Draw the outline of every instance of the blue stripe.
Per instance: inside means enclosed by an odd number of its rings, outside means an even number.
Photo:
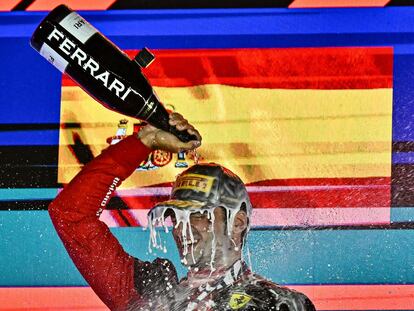
[[[0,188],[0,200],[4,201],[8,201],[13,200],[13,201],[26,200],[51,200],[55,198],[59,190],[55,188],[12,188],[8,189],[4,188]]]
[[[392,207],[391,210],[391,223],[406,222],[414,222],[414,207]]]
[[[392,163],[395,164],[407,164],[414,163],[414,152],[402,152],[398,153],[393,153],[392,156]]]
[[[254,231],[250,233],[249,242],[254,271],[282,284],[391,284],[414,283],[414,258],[408,251],[414,249],[414,230],[299,230],[289,231]],[[46,211],[3,212],[0,215],[0,265],[3,269],[0,275],[0,286],[81,286],[86,284],[67,255],[50,221]],[[153,260],[154,256],[147,253],[148,232],[138,228],[120,228],[112,230],[128,253],[146,260]],[[178,266],[180,266],[174,242],[170,235],[166,233],[168,253],[159,255],[168,257]],[[185,271],[181,266],[179,271],[182,276]]]
[[[387,33],[394,35],[386,38],[393,40],[397,40],[401,43],[407,42],[412,31],[412,17],[414,9],[410,7],[390,8],[385,9],[379,8],[323,9],[295,9],[204,9],[182,10],[138,10],[122,11],[82,12],[81,14],[102,32],[109,36],[135,36],[182,35],[189,36],[193,35],[202,36],[213,34],[234,35],[265,35],[269,34],[296,35],[333,34],[340,40],[338,34],[380,34],[385,37]],[[22,13],[10,12],[0,14],[0,34],[4,37],[29,37],[46,13],[30,12]]]
[[[60,119],[61,74],[49,64],[36,52],[28,45],[28,38],[0,38],[0,58],[1,62],[0,79],[4,84],[0,93],[0,101],[2,105],[0,116],[0,123],[5,124],[26,124],[45,123],[58,124]],[[58,131],[21,131],[17,132],[9,131],[5,131],[0,133],[0,144],[5,145],[57,145],[59,141]],[[18,24],[13,24],[12,27],[18,27]]]
[[[0,145],[5,146],[12,146],[33,145],[37,146],[44,145],[59,145],[59,130],[29,130],[27,131],[10,131],[0,132]]]
[[[408,55],[396,55],[394,59],[393,103],[393,141],[414,141],[414,118],[413,119],[414,111],[414,105],[413,101],[414,95],[414,90],[412,81],[414,70],[414,57],[413,53]]]

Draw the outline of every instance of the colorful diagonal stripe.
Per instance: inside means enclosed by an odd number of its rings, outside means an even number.
[[[21,2],[23,1],[21,0],[2,0],[0,3],[0,11],[9,11],[11,10],[17,5]]]
[[[27,11],[49,11],[59,5],[63,3],[70,7],[74,10],[105,10],[109,8],[116,0],[103,0],[95,1],[73,0],[67,0],[63,1],[59,0],[36,0],[26,8]]]

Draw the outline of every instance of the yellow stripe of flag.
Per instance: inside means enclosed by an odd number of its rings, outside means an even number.
[[[392,89],[334,90],[318,90],[254,89],[220,85],[204,85],[191,87],[155,88],[164,104],[171,105],[193,123],[203,135],[203,145],[200,152],[206,161],[218,162],[237,172],[247,183],[267,179],[391,176],[391,164]],[[115,135],[118,121],[124,117],[99,105],[78,87],[64,86],[62,92],[61,123],[74,122],[82,124],[82,128],[77,131],[85,143],[90,145],[95,156],[106,146],[106,138]],[[59,161],[59,182],[66,183],[79,171],[80,167],[76,160],[65,146],[73,143],[72,136],[73,129],[61,129]],[[180,170],[174,167],[173,162],[157,171],[135,173],[123,187],[130,187],[142,186],[172,181]],[[137,121],[128,117],[129,123],[129,133],[132,133],[132,124]]]

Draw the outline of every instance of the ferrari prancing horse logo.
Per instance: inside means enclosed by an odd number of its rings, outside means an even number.
[[[252,298],[248,295],[243,293],[233,293],[231,297],[229,302],[229,306],[234,310],[237,310],[244,307]]]

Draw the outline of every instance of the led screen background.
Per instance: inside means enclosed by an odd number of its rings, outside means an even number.
[[[272,48],[156,50],[157,61],[145,70],[159,97],[168,107],[184,114],[203,133],[204,143],[199,150],[201,161],[220,163],[238,174],[248,186],[255,213],[252,224],[256,227],[377,224],[389,223],[390,203],[392,96],[392,48],[296,48],[276,49]],[[127,119],[126,133],[132,134],[137,120],[123,117],[99,105],[66,76],[62,83],[61,121],[58,181],[65,185],[79,172],[87,157],[92,158],[108,146],[108,140],[117,133],[117,120]],[[117,190],[117,197],[102,217],[109,225],[147,225],[146,214],[154,204],[167,199],[176,175],[194,162],[190,153],[187,157],[156,152]],[[132,59],[138,51],[129,51]]]
[[[413,70],[411,8],[368,9],[290,10],[282,9],[129,11],[83,12],[84,17],[132,56],[145,45],[154,50],[158,58],[146,72],[162,100],[200,126],[205,137],[200,153],[206,160],[223,163],[241,175],[247,183],[256,209],[249,243],[254,270],[278,283],[298,288],[313,299],[319,310],[413,310],[412,285],[414,278],[412,250],[412,118],[413,112],[411,79]],[[0,300],[9,309],[64,306],[102,308],[72,264],[54,231],[46,211],[48,203],[81,167],[107,145],[106,139],[115,134],[121,116],[100,107],[30,48],[28,42],[30,35],[45,13],[14,12],[1,14],[0,34],[2,75],[0,144],[2,176],[0,194],[1,253]],[[131,254],[148,259],[153,257],[145,253],[148,234],[138,226],[145,223],[145,211],[156,201],[165,198],[173,178],[181,169],[175,167],[176,154],[166,166],[147,172],[137,171],[112,200],[104,219]],[[168,256],[178,262],[171,238]],[[62,298],[52,303],[48,297],[51,292]],[[129,119],[128,130],[132,134],[134,120]]]

